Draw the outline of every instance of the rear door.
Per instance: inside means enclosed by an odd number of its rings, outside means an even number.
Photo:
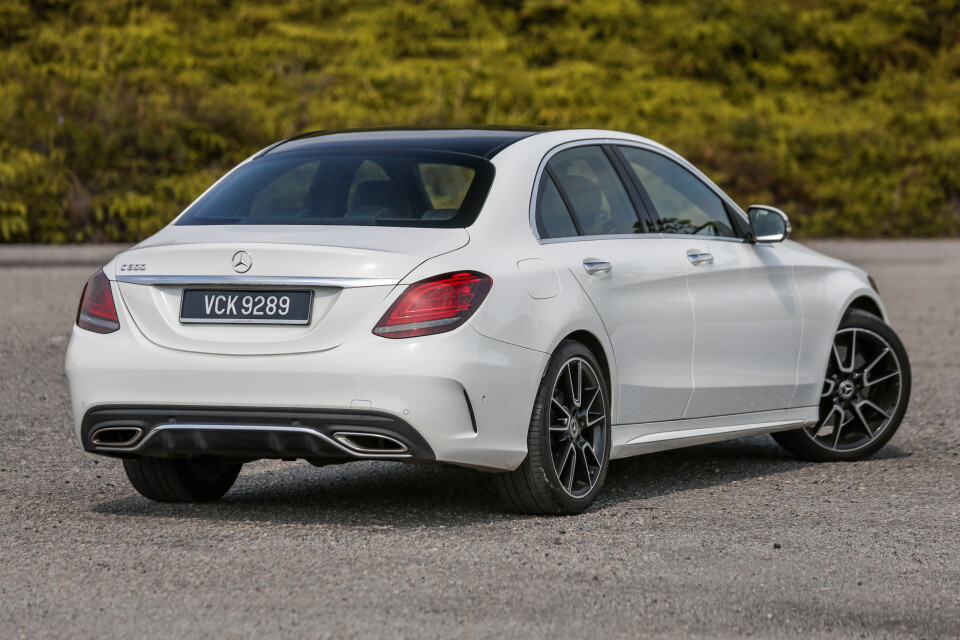
[[[651,210],[655,212],[666,243],[686,271],[696,319],[696,335],[693,357],[694,390],[685,417],[694,418],[787,408],[796,388],[801,331],[801,306],[792,278],[791,267],[779,260],[778,245],[745,243],[727,205],[718,193],[686,168],[656,151],[624,145],[618,148]]]
[[[596,144],[565,149],[551,157],[539,181],[536,226],[541,241],[577,278],[600,315],[612,344],[619,385],[615,392],[617,405],[613,422],[620,424],[677,419],[682,417],[692,392],[693,315],[683,265],[658,234],[649,234],[642,211],[638,215],[622,179],[623,175],[610,150]]]

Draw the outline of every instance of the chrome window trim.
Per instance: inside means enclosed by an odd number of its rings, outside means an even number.
[[[580,236],[574,236],[559,238],[537,239],[540,244],[550,244],[579,241],[604,240],[619,240],[643,238],[659,238],[663,236],[658,233],[640,233],[636,234],[620,234],[602,235]]]
[[[603,239],[635,239],[658,237],[696,238],[700,240],[717,240],[742,243],[747,241],[743,238],[732,238],[715,236],[699,236],[687,234],[673,234],[651,233],[625,234],[594,236],[574,236],[562,238],[541,238],[536,225],[536,210],[541,181],[547,164],[554,155],[568,149],[583,146],[609,145],[634,147],[658,154],[678,164],[690,172],[715,194],[749,225],[749,219],[742,209],[706,176],[693,165],[678,154],[662,146],[634,140],[626,140],[614,138],[591,138],[562,143],[550,149],[542,158],[536,174],[530,201],[529,214],[529,224],[534,237],[540,245],[564,242],[585,241]]]
[[[210,285],[255,286],[265,287],[272,286],[283,286],[349,288],[384,286],[396,286],[400,280],[379,278],[298,277],[280,276],[200,276],[178,275],[140,275],[118,274],[115,281],[141,285],[180,285],[187,286]]]
[[[660,234],[667,239],[671,238],[698,239],[696,240],[712,241],[731,242],[744,244],[745,242],[744,238],[734,237],[712,236],[703,236],[692,234],[664,233],[666,234]]]

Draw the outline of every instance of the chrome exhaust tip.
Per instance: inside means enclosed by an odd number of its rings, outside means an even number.
[[[106,427],[96,430],[90,437],[92,443],[99,447],[113,447],[122,448],[131,446],[139,440],[143,434],[143,429],[139,427],[129,426],[118,426],[114,427]]]
[[[408,453],[409,449],[406,445],[392,437],[385,435],[373,433],[347,432],[337,432],[332,435],[338,443],[355,453],[367,455],[399,455]]]

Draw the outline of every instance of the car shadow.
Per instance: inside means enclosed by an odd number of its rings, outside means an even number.
[[[612,461],[604,491],[596,502],[601,508],[626,500],[648,500],[685,491],[707,489],[737,481],[770,477],[793,471],[817,467],[822,464],[799,459],[783,449],[767,436],[757,436],[645,455]],[[905,458],[912,455],[892,445],[888,445],[879,452],[861,464],[887,459]],[[832,463],[837,465],[837,473],[842,473],[843,463]]]
[[[326,524],[361,527],[382,526],[397,528],[464,526],[474,524],[531,519],[535,517],[512,513],[502,508],[488,474],[455,467],[365,461],[319,468],[300,462],[243,472],[232,490],[222,500],[204,504],[158,504],[136,495],[93,505],[93,512],[124,517],[163,517],[280,524]],[[761,477],[768,477],[817,464],[793,458],[767,437],[755,437],[627,458],[612,461],[604,490],[591,511],[599,511],[628,502],[637,503],[639,509],[651,509],[642,503],[659,497]],[[889,445],[870,460],[907,457],[911,454]]]

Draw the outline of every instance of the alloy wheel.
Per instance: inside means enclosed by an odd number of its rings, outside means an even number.
[[[820,421],[805,431],[818,446],[835,451],[853,451],[867,446],[885,433],[898,409],[902,394],[902,375],[900,362],[888,341],[875,332],[860,328],[846,328],[837,332],[829,360],[820,403]]]
[[[600,477],[607,444],[607,414],[599,376],[589,362],[579,357],[573,357],[562,366],[553,386],[551,406],[548,413],[550,449],[555,472],[562,488],[568,495],[577,498],[585,496],[593,489]]]

